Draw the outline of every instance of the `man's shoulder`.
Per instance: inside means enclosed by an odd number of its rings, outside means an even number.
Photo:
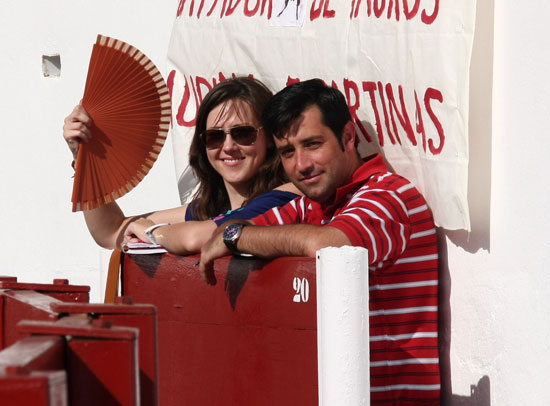
[[[358,191],[366,187],[371,188],[375,188],[393,191],[400,194],[405,193],[409,195],[413,193],[421,194],[412,181],[405,177],[393,171],[385,161],[381,154],[375,154],[365,159],[363,165],[359,167],[354,175],[356,182]]]

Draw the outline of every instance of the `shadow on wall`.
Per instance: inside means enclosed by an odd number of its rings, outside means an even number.
[[[440,260],[439,334],[440,340],[440,363],[442,383],[442,405],[451,406],[490,406],[490,380],[488,376],[483,376],[476,385],[472,384],[470,397],[452,394],[450,359],[451,331],[451,315],[450,298],[452,281],[449,269],[446,236],[454,243],[470,253],[474,253],[481,249],[490,250],[491,147],[492,137],[492,103],[493,57],[494,0],[477,1],[475,31],[470,72],[469,173],[468,199],[470,208],[471,233],[463,230],[453,231],[438,229]]]
[[[443,233],[443,229],[438,229],[438,240],[440,260],[439,289],[439,329],[438,333],[439,337],[440,355],[441,391],[441,402],[442,406],[490,406],[490,380],[488,376],[483,376],[476,385],[471,384],[471,394],[469,397],[452,394],[451,367],[450,355],[451,337],[451,309],[450,305],[451,283],[451,278],[448,263],[447,245]]]
[[[451,363],[450,351],[451,345],[451,308],[450,304],[451,288],[451,277],[449,269],[448,260],[447,242],[444,236],[444,230],[438,228],[438,239],[440,263],[439,276],[439,329],[438,329],[440,352],[441,394],[441,402],[442,406],[490,406],[490,380],[488,376],[483,376],[476,385],[472,384],[470,397],[452,394]]]
[[[477,385],[471,385],[470,390],[470,396],[463,396],[453,395],[449,403],[443,405],[450,406],[490,406],[490,380],[488,376],[484,376],[478,381]]]
[[[492,95],[493,73],[493,44],[494,22],[494,0],[477,1],[475,31],[470,69],[469,124],[469,154],[468,197],[471,225],[471,233],[464,230],[447,231],[446,235],[456,244],[468,252],[474,253],[481,249],[490,250],[491,149],[492,137]]]

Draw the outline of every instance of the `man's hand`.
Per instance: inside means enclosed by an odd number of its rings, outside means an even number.
[[[304,256],[315,257],[316,251],[327,246],[339,247],[352,244],[344,232],[334,227],[305,224],[295,224],[279,226],[254,226],[252,222],[241,220],[229,220],[216,229],[209,240],[202,246],[200,265],[199,269],[202,277],[208,284],[216,284],[216,279],[214,273],[214,259],[231,254],[230,250],[226,246],[223,240],[223,232],[227,226],[233,223],[245,223],[249,225],[243,228],[237,244],[238,250],[261,258],[273,258],[283,256]]]
[[[223,256],[230,255],[231,253],[223,241],[223,232],[225,228],[231,222],[226,222],[217,228],[212,235],[212,236],[203,246],[201,250],[201,256],[199,266],[199,272],[207,284],[214,285],[216,284],[216,279],[214,269],[214,260]]]

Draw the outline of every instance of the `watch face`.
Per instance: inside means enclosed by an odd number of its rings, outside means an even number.
[[[240,229],[240,225],[238,224],[234,224],[229,226],[224,230],[224,237],[228,239],[231,239],[237,235]]]

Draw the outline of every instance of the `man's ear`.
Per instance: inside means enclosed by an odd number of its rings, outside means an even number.
[[[344,151],[351,151],[349,150],[355,151],[356,147],[355,145],[356,135],[356,129],[355,125],[352,121],[348,121],[344,128],[342,132],[342,144],[344,148]]]

